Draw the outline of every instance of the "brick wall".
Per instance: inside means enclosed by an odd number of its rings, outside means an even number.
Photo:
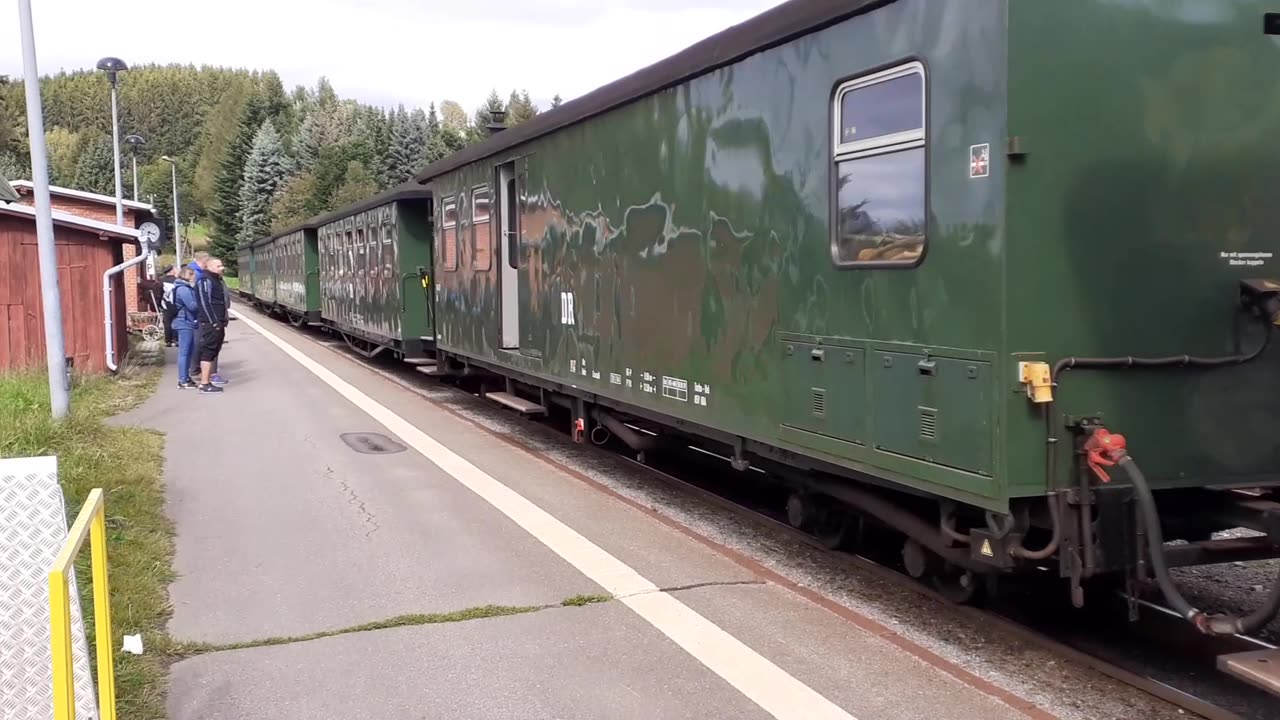
[[[53,210],[75,215],[110,224],[115,224],[116,217],[114,199],[108,203],[55,195],[51,195],[51,206]],[[124,270],[125,301],[127,312],[136,312],[139,307],[138,283],[142,276],[140,272],[141,264]],[[124,227],[135,228],[135,210],[125,206],[123,211]],[[125,261],[137,257],[139,249],[136,244],[125,244],[123,248]],[[34,207],[34,196],[24,187],[20,192],[19,203]]]

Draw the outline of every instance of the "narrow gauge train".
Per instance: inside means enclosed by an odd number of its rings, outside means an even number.
[[[440,373],[499,378],[505,388],[487,396],[528,414],[566,406],[578,441],[599,423],[640,450],[670,437],[720,450],[740,470],[763,466],[793,489],[788,518],[837,545],[855,516],[900,532],[905,567],[963,600],[992,576],[1049,567],[1067,581],[1078,606],[1090,578],[1157,583],[1168,601],[1207,634],[1255,630],[1277,613],[1280,581],[1247,617],[1207,616],[1181,598],[1169,567],[1280,557],[1280,352],[1268,343],[1280,318],[1280,73],[1280,16],[1263,0],[1233,0],[1204,13],[1185,2],[958,0],[794,0],[430,166],[404,187],[249,247],[252,296],[293,316],[332,327],[370,354],[384,347]],[[289,283],[304,302],[284,304],[280,263],[289,256]],[[1259,536],[1220,541],[1211,534],[1243,525]]]

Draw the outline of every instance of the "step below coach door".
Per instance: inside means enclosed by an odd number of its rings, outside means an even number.
[[[501,327],[501,347],[505,349],[515,349],[519,347],[520,332],[519,325],[519,215],[517,179],[515,163],[507,163],[498,168],[498,185],[500,205],[501,239],[499,251]]]

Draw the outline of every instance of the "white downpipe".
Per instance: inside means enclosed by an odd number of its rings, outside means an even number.
[[[115,266],[104,272],[103,277],[103,288],[105,339],[106,363],[109,370],[115,372],[118,368],[115,357],[112,316],[112,298],[111,277],[131,267],[146,261],[152,252],[147,243],[142,242],[142,251],[138,256]]]

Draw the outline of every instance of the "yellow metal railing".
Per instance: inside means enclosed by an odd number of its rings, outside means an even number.
[[[90,492],[73,525],[49,573],[49,587],[52,654],[54,720],[74,720],[75,712],[71,618],[69,590],[67,579],[74,561],[86,538],[90,538],[97,657],[99,713],[101,720],[116,720],[115,686],[106,549],[105,504],[102,488],[95,488]]]

